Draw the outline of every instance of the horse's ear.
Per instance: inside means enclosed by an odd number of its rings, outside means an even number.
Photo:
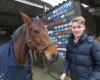
[[[20,12],[20,13],[22,17],[22,18],[26,24],[30,24],[32,21],[32,20],[29,16],[22,12]]]

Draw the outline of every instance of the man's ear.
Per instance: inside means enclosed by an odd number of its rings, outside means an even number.
[[[86,27],[84,24],[84,29],[85,31]]]
[[[20,12],[22,18],[24,22],[24,23],[28,24],[32,23],[32,20],[29,16],[22,12]]]

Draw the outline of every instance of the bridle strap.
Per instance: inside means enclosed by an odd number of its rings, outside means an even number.
[[[31,39],[27,41],[30,42],[32,46],[31,49],[35,49],[33,48],[37,49],[38,52],[41,53],[49,47],[53,45],[54,44],[50,44],[46,46],[42,49],[38,48],[32,40]]]

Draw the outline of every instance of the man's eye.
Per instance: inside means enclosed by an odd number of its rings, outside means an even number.
[[[71,28],[76,28],[74,26]]]
[[[81,26],[76,26],[79,28],[81,28]]]

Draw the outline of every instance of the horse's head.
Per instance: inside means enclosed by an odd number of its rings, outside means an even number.
[[[48,30],[47,29],[41,20],[35,18],[31,19],[29,16],[24,13],[21,12],[21,15],[24,21],[24,22],[26,25],[27,38],[26,41],[29,49],[30,47],[31,50],[35,50],[34,49],[38,51],[40,53],[44,54],[49,61],[55,60],[57,56],[57,49],[54,44],[52,40],[50,38],[48,34]]]

